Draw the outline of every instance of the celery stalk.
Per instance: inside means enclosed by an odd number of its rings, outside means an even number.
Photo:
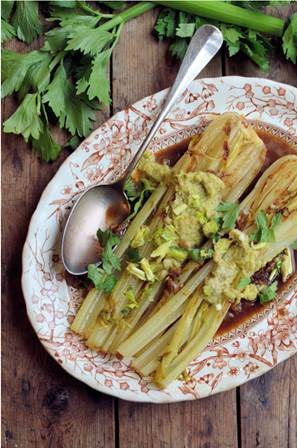
[[[114,28],[118,25],[125,23],[134,18],[154,8],[156,6],[151,2],[139,2],[130,7],[119,13],[99,27],[102,30],[106,31],[110,30]]]
[[[282,19],[264,14],[260,12],[253,11],[222,1],[202,1],[192,0],[168,1],[153,1],[155,3],[192,14],[198,15],[205,18],[212,19],[231,24],[244,27],[250,29],[263,33],[267,33],[276,36],[282,36],[284,27],[284,22]]]

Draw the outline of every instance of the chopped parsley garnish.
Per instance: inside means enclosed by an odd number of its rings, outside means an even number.
[[[127,251],[127,256],[129,260],[130,261],[134,263],[138,263],[141,259],[141,257],[137,248],[135,248],[130,247]]]
[[[193,248],[194,249],[189,249],[188,254],[190,259],[191,259],[196,262],[204,261],[213,257],[214,251],[212,248],[205,249]]]
[[[88,267],[88,277],[94,284],[95,288],[102,291],[107,293],[111,292],[115,285],[117,280],[113,272],[116,270],[120,270],[120,259],[113,251],[115,247],[118,243],[120,239],[118,235],[109,230],[103,231],[99,229],[97,233],[97,237],[100,244],[103,248],[102,257],[102,266],[98,267],[94,264],[90,264]]]
[[[222,224],[221,229],[226,231],[230,230],[234,228],[239,214],[239,205],[236,203],[227,202],[223,202],[218,205],[218,206],[216,210],[220,213],[222,214]]]
[[[239,289],[243,289],[251,283],[251,278],[249,277],[244,277],[246,278],[242,278],[239,282],[237,288]]]
[[[259,294],[259,299],[261,304],[264,304],[274,300],[276,296],[277,289],[278,283],[275,281],[270,285],[263,289]]]
[[[276,227],[281,223],[282,219],[282,214],[278,213],[274,215],[271,221],[271,223],[269,226],[269,221],[266,214],[262,209],[257,213],[256,220],[256,225],[257,229],[251,236],[251,240],[258,242],[271,242],[275,241],[275,234],[274,232]]]
[[[128,178],[124,186],[124,190],[131,205],[131,212],[126,221],[130,221],[137,213],[144,204],[144,203],[155,189],[155,187],[146,179],[142,179],[140,183],[136,183],[130,178]]]

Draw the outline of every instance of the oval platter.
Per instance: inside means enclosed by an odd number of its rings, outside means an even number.
[[[197,399],[233,388],[264,373],[297,352],[297,275],[293,277],[281,291],[276,302],[227,334],[219,336],[189,365],[189,377],[186,382],[177,380],[164,390],[158,390],[148,379],[139,377],[124,360],[92,351],[86,347],[81,339],[70,331],[70,325],[82,299],[82,291],[72,286],[66,276],[60,258],[60,240],[64,222],[74,201],[84,189],[95,183],[116,178],[140,144],[156,117],[168,90],[164,90],[141,100],[115,115],[97,129],[67,158],[46,188],[32,217],[23,252],[23,267],[22,286],[29,318],[42,344],[53,358],[71,375],[99,391],[132,401],[163,403]],[[297,88],[261,78],[222,77],[197,80],[192,83],[185,96],[174,108],[163,124],[150,146],[150,150],[157,151],[194,134],[205,127],[210,115],[231,111],[239,113],[286,141],[297,152]]]

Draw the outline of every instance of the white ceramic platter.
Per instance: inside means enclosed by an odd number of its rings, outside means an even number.
[[[165,390],[158,390],[146,379],[141,378],[123,361],[109,355],[102,355],[90,350],[69,328],[81,300],[81,292],[70,285],[66,278],[60,258],[60,239],[64,221],[76,197],[88,186],[99,181],[111,179],[117,175],[140,144],[156,116],[166,94],[166,89],[142,100],[118,113],[91,134],[63,164],[45,190],[31,221],[23,253],[23,272],[22,285],[29,318],[41,342],[49,353],[67,372],[95,389],[127,400],[160,403],[195,399],[230,389],[264,373],[296,352],[297,348],[297,278],[293,279],[283,290],[277,303],[249,320],[228,334],[217,338],[189,367],[191,379],[187,384],[177,380]],[[183,100],[172,110],[149,149],[156,151],[196,133],[205,123],[209,114],[217,114],[227,111],[236,111],[251,120],[261,120],[263,129],[267,128],[297,149],[297,88],[259,78],[223,77],[193,81]]]

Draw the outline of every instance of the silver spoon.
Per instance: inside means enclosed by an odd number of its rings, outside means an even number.
[[[125,181],[132,171],[168,113],[179,98],[183,94],[190,83],[212,59],[221,47],[223,40],[222,33],[215,27],[211,25],[204,25],[198,29],[191,40],[175,81],[167,97],[163,108],[154,124],[132,160],[125,170],[120,179],[110,184],[92,186],[81,195],[73,207],[70,213],[64,229],[61,251],[63,264],[68,272],[74,275],[81,275],[86,273],[88,264],[100,262],[99,249],[96,234],[98,228],[105,230],[113,225],[120,224],[128,215],[130,211],[130,206],[123,189]]]

